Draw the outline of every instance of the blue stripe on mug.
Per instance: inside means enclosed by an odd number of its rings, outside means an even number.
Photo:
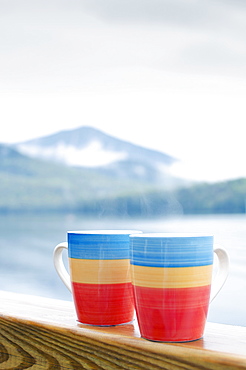
[[[88,231],[88,233],[75,231],[68,232],[68,255],[70,258],[85,259],[106,260],[121,259],[130,259],[129,248],[129,234],[137,231],[128,230],[130,231],[112,231],[107,234],[104,230],[104,234],[95,233],[94,235],[92,231]]]
[[[203,266],[213,264],[213,236],[197,236],[193,235],[190,237],[164,237],[162,233],[159,237],[149,237],[143,235],[139,237],[135,236],[130,236],[130,252],[131,264],[140,266],[163,267],[180,267]]]

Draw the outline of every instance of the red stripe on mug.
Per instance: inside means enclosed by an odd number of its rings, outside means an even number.
[[[112,284],[90,284],[76,283],[72,282],[72,286],[75,304],[79,322],[87,324],[98,325],[115,325],[125,323],[132,321],[134,313],[132,283]]]
[[[189,341],[198,339],[202,337],[208,311],[210,291],[210,285],[207,286],[191,288],[162,289],[133,286],[137,316],[142,317],[139,321],[141,334],[144,338],[157,341]]]

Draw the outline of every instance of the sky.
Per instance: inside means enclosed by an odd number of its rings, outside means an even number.
[[[0,0],[0,143],[15,143],[82,126],[92,126],[118,138],[149,148],[161,151],[179,159],[172,169],[173,174],[202,181],[222,181],[246,176],[246,136],[244,128],[246,121],[245,99],[246,95],[246,2],[241,0],[105,0]]]

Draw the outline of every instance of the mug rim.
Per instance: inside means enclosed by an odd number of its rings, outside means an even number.
[[[184,238],[203,237],[213,237],[213,234],[206,233],[186,232],[152,232],[144,233],[144,232],[139,234],[135,233],[130,235],[130,238],[140,237],[141,238]]]
[[[114,229],[95,229],[91,230],[77,230],[67,231],[67,234],[86,235],[129,235],[131,234],[138,235],[138,233],[142,233],[143,232],[138,230],[134,230],[122,229],[123,230],[118,229],[114,230]]]

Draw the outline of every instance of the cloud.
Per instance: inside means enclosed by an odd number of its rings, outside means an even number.
[[[140,22],[149,23],[160,23],[164,25],[169,25],[192,28],[200,28],[207,27],[212,28],[221,26],[226,27],[233,25],[233,12],[246,12],[246,5],[244,1],[222,0],[209,0],[201,2],[200,0],[127,0],[123,1],[119,0],[85,0],[80,4],[88,11],[108,21],[115,22],[131,22],[136,23]]]
[[[206,17],[203,11],[203,5],[197,3],[197,1],[191,0],[186,2],[178,0],[167,0],[169,1],[155,0],[151,1],[147,0],[124,0],[126,1],[114,0],[99,1],[97,0],[85,0],[84,2],[86,9],[106,20],[116,22],[120,21],[125,22],[149,22],[154,23],[158,22],[163,23],[169,22],[178,24],[183,23],[190,24],[190,22],[194,23],[198,23],[205,19]]]
[[[124,78],[126,86],[131,82],[134,69],[142,72],[140,86],[144,83],[146,71],[160,71],[168,73],[207,74],[235,76],[244,77],[246,60],[245,42],[246,26],[245,18],[246,12],[246,3],[242,1],[209,0],[202,2],[198,0],[49,0],[0,0],[0,31],[3,36],[0,40],[0,78],[3,89],[50,89],[55,90],[78,89],[87,90],[97,80],[99,86],[105,83],[105,74],[108,79],[108,84],[114,80],[122,83]]]

